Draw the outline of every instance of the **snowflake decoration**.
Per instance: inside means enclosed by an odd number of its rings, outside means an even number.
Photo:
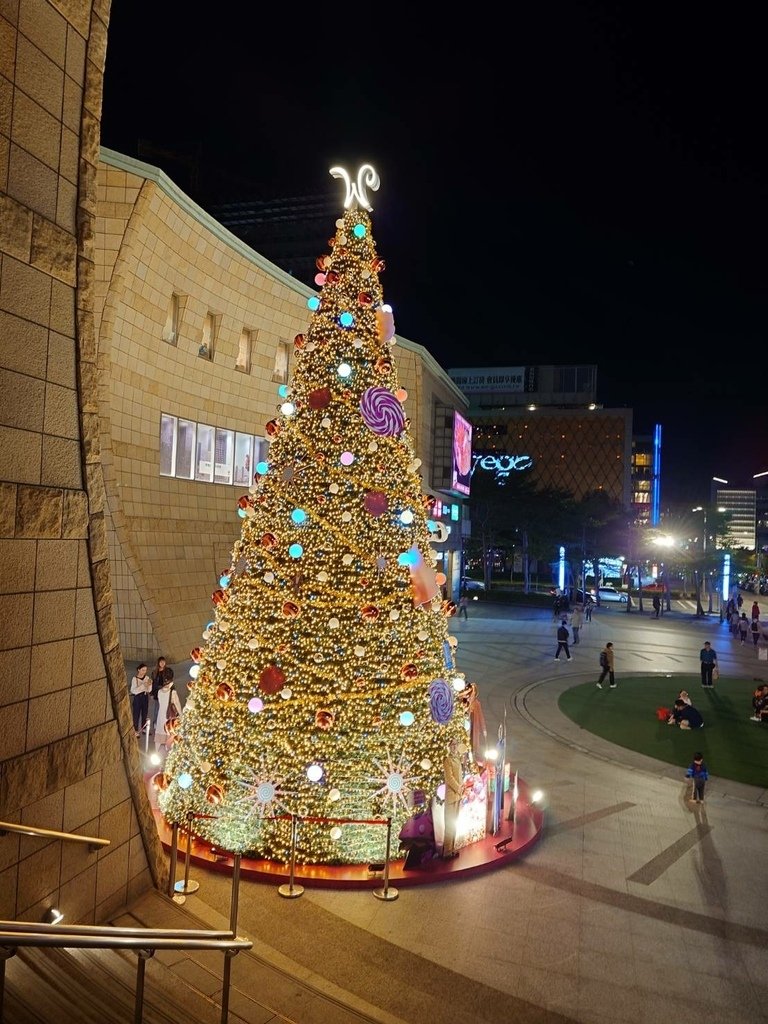
[[[419,780],[420,776],[409,774],[413,767],[413,763],[405,760],[405,754],[402,750],[396,763],[388,750],[386,764],[373,759],[374,766],[381,772],[381,776],[371,777],[370,781],[382,784],[374,795],[383,797],[385,803],[390,799],[392,803],[393,816],[396,812],[399,804],[406,812],[411,812],[407,797],[413,787]]]
[[[289,814],[294,813],[285,801],[289,798],[295,797],[296,793],[284,789],[285,776],[275,776],[267,770],[267,766],[262,759],[260,769],[252,772],[248,778],[240,778],[236,780],[242,794],[232,796],[232,812],[250,819],[267,817],[282,812]]]

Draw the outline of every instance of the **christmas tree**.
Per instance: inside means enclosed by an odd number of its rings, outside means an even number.
[[[330,172],[346,182],[345,209],[328,254],[317,258],[319,294],[307,301],[312,312],[307,333],[296,336],[292,384],[279,388],[278,415],[266,425],[270,459],[255,466],[254,485],[237,502],[243,530],[213,598],[216,616],[203,632],[204,646],[192,650],[197,672],[163,772],[156,777],[160,807],[168,820],[182,822],[189,811],[201,814],[194,831],[221,849],[286,861],[291,852],[291,815],[298,815],[296,859],[304,863],[364,863],[382,858],[387,832],[373,821],[392,817],[394,835],[418,806],[431,801],[443,782],[443,761],[451,736],[467,749],[465,706],[453,696],[466,685],[455,667],[446,621],[456,608],[443,598],[430,538],[436,526],[428,519],[432,500],[425,496],[393,357],[394,321],[379,284],[383,266],[372,237],[367,190],[379,188],[377,172],[365,164],[354,183],[340,167]]]

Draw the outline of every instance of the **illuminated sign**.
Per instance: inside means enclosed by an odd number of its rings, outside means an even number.
[[[532,392],[537,390],[537,380],[536,367],[515,367],[463,368],[450,369],[448,373],[454,382],[465,394],[476,393],[505,393]]]
[[[451,486],[454,491],[466,495],[470,494],[470,482],[473,470],[472,461],[472,425],[458,412],[454,410],[452,458]]]
[[[533,458],[528,455],[490,455],[474,454],[472,458],[472,474],[477,468],[494,473],[497,479],[508,477],[512,471],[518,472],[533,468]]]

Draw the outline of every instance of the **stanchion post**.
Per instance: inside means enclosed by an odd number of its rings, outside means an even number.
[[[241,853],[235,853],[233,859],[233,868],[231,898],[230,915],[230,930],[234,938],[236,935],[239,899],[239,892],[241,861]]]
[[[185,896],[197,892],[199,888],[199,883],[195,880],[190,880],[189,876],[191,856],[192,834],[192,822],[194,818],[194,812],[187,812],[187,824],[186,828],[187,840],[185,859],[184,881],[175,883],[174,888],[175,892]]]
[[[294,885],[295,863],[297,839],[297,819],[295,815],[291,815],[291,846],[289,876],[289,884],[279,886],[278,891],[280,895],[286,898],[295,898],[301,896],[304,891],[304,887],[300,885]]]
[[[134,1024],[142,1024],[143,1018],[143,1004],[146,961],[154,955],[154,949],[149,948],[138,950],[137,971],[134,1011]]]
[[[231,978],[231,966],[233,957],[236,951],[229,950],[225,950],[224,955],[224,961],[222,985],[221,1013],[220,1024],[228,1024],[229,1010],[229,1001]]]
[[[392,820],[390,816],[387,821],[386,853],[385,858],[383,887],[372,891],[375,898],[385,901],[392,901],[397,899],[399,895],[399,891],[394,887],[389,887],[389,874],[390,860]]]
[[[178,852],[178,837],[179,827],[178,822],[173,822],[172,827],[172,837],[170,858],[168,892],[167,894],[170,898],[174,898],[175,875],[176,876]]]

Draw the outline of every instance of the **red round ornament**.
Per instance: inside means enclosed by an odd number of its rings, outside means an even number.
[[[277,544],[277,539],[273,533],[268,532],[263,534],[261,539],[261,543],[264,548],[269,549],[273,548]]]
[[[220,700],[229,701],[234,699],[235,695],[233,687],[228,682],[222,682],[217,685],[215,692],[215,697]]]
[[[218,589],[212,593],[211,597],[212,601],[215,605],[222,605],[226,604],[228,600],[228,596],[224,590]]]
[[[238,500],[238,508],[245,509],[249,507],[253,507],[254,503],[252,497],[249,495],[242,495]]]
[[[392,363],[389,358],[382,356],[377,359],[374,367],[377,372],[384,373],[391,371],[392,367]]]
[[[360,292],[357,298],[358,304],[366,308],[370,308],[374,302],[374,298],[370,293],[366,292]]]
[[[368,491],[365,496],[363,502],[365,510],[374,517],[378,517],[386,512],[388,507],[388,499],[385,493],[378,491]]]
[[[274,694],[280,691],[284,686],[286,679],[285,673],[277,665],[269,665],[262,670],[260,675],[259,682],[260,689],[267,694]]]
[[[374,621],[378,618],[380,613],[378,608],[374,605],[370,604],[366,604],[361,609],[361,614],[362,618],[368,621]]]
[[[376,257],[370,262],[371,269],[375,272],[379,273],[385,270],[386,264],[384,260],[380,258]]]
[[[158,791],[165,791],[169,786],[171,781],[169,776],[163,772],[159,772],[152,777],[152,786]]]
[[[200,647],[196,647],[191,650],[190,655],[191,658],[194,662],[199,663],[201,655],[201,651]]]
[[[419,673],[417,667],[412,663],[407,663],[401,669],[400,675],[404,679],[411,680],[417,677]]]
[[[282,614],[286,617],[291,618],[299,616],[300,612],[300,608],[297,603],[290,601],[286,601],[282,607]]]
[[[325,408],[331,403],[332,397],[331,390],[327,387],[322,387],[311,391],[308,396],[308,404],[311,409],[316,410],[320,410]]]
[[[326,277],[327,283],[333,285],[337,284],[340,279],[339,273],[335,271],[328,271]]]
[[[268,436],[273,437],[277,436],[280,431],[280,423],[274,419],[267,422],[265,426],[265,430]]]
[[[315,265],[317,269],[322,271],[326,270],[330,263],[330,257],[326,255],[322,255],[317,257],[315,261]]]
[[[299,333],[294,338],[294,344],[297,349],[300,349],[304,347],[306,343],[306,335]]]

